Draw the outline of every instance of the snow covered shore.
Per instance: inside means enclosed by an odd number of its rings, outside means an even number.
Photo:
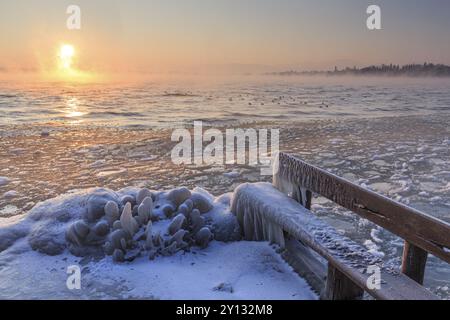
[[[103,299],[313,299],[317,298],[303,279],[299,278],[281,258],[274,247],[265,242],[253,242],[241,241],[240,227],[235,217],[230,211],[230,194],[215,198],[202,189],[189,190],[180,188],[166,192],[151,192],[145,189],[125,188],[116,192],[98,188],[70,193],[38,204],[25,216],[0,219],[0,299],[55,299],[59,298],[78,299],[98,298]],[[68,267],[76,265],[81,268],[81,290],[69,290],[66,284]],[[115,203],[121,213],[119,218],[115,209],[111,222],[111,202]],[[123,235],[116,244],[114,235],[119,233]],[[199,233],[208,236],[198,238]]]

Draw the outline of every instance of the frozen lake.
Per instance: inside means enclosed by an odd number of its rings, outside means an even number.
[[[128,126],[159,127],[190,123],[200,119],[217,124],[232,124],[256,121],[301,121],[314,119],[353,118],[411,115],[423,115],[448,112],[450,103],[450,79],[403,79],[351,78],[333,77],[327,78],[251,77],[224,79],[219,80],[200,76],[195,78],[182,77],[131,84],[62,85],[35,83],[25,87],[0,81],[0,124],[54,121],[89,124],[95,123]]]
[[[0,83],[0,217],[10,217],[25,213],[37,203],[72,190],[100,186],[117,189],[130,185],[166,190],[183,184],[191,188],[201,186],[216,195],[232,191],[241,182],[267,180],[271,177],[260,177],[258,169],[245,166],[210,167],[176,166],[170,160],[170,151],[174,144],[170,140],[171,128],[199,120],[220,128],[224,125],[236,126],[245,123],[256,128],[280,128],[280,148],[370,189],[444,220],[450,223],[450,84],[449,80],[413,79],[303,79],[277,78],[253,79],[249,78],[215,81],[181,80],[129,85],[62,86],[37,84],[22,90],[12,84]],[[403,241],[370,223],[321,199],[314,199],[313,209],[317,214],[391,264],[399,265]],[[425,285],[442,297],[450,298],[450,266],[431,256],[427,265]]]

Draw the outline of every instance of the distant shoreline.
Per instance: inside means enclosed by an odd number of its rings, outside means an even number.
[[[347,67],[343,69],[338,69],[337,67],[332,71],[303,71],[291,70],[266,73],[266,75],[279,76],[356,76],[373,76],[396,77],[401,77],[422,78],[426,77],[431,78],[450,78],[450,66],[442,64],[425,63],[423,64],[411,64],[402,66],[393,64],[387,65],[371,66],[360,68],[352,67],[354,68]]]

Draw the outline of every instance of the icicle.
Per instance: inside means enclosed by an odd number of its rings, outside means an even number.
[[[236,189],[233,198],[231,211],[236,215],[242,230],[243,230],[245,240],[250,241],[267,241],[278,244],[279,246],[283,248],[285,244],[284,239],[284,233],[281,227],[271,221],[268,217],[271,216],[269,213],[272,208],[264,204],[264,197],[257,193],[258,188],[253,185],[254,189],[249,189],[250,184],[243,184]],[[276,215],[279,213],[277,212],[271,212],[272,215]],[[267,187],[267,183],[263,185]]]

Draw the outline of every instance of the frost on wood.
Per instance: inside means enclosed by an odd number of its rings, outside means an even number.
[[[364,268],[369,265],[381,265],[381,260],[367,252],[367,250],[350,239],[341,235],[332,227],[328,225],[291,198],[276,189],[270,183],[257,183],[253,184],[243,184],[236,189],[232,204],[232,210],[236,215],[243,230],[245,239],[250,240],[262,240],[274,242],[284,248],[284,230],[295,238],[305,240],[323,255],[331,255],[349,266],[360,269]]]
[[[231,210],[236,215],[244,235],[244,239],[250,241],[268,241],[280,245],[280,247],[285,247],[283,230],[270,216],[279,214],[273,211],[271,206],[267,204],[263,192],[265,190],[255,185],[243,184],[236,189],[233,199]]]

